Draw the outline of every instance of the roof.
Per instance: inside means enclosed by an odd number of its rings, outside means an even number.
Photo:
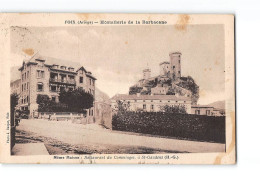
[[[171,55],[172,54],[182,54],[182,53],[178,51],[176,52],[172,52],[168,53]]]
[[[149,71],[150,73],[151,69],[147,68],[142,71],[145,72]]]
[[[90,77],[96,80],[96,79],[92,74],[92,73],[86,70],[79,62],[75,62],[63,59],[59,59],[45,56],[43,56],[38,53],[36,53],[28,60],[24,61],[26,65],[27,64],[36,64],[36,60],[43,61],[45,65],[54,66],[52,65],[66,66],[68,68],[75,68],[76,72],[77,71],[81,69],[82,69],[86,72],[86,76]],[[19,68],[20,69],[24,68],[23,67],[23,66]],[[62,71],[64,70],[60,70],[58,71]]]
[[[43,56],[38,53],[37,53],[31,57],[31,60],[30,58],[28,62],[27,60],[27,63],[32,62],[36,62],[36,60],[41,60],[46,62],[43,62],[47,65],[56,65],[70,67],[77,69],[81,67],[80,63],[67,60],[63,59],[59,59],[45,56]]]
[[[192,98],[182,96],[176,97],[178,96],[172,95],[138,95],[140,96],[136,95],[120,94],[118,94],[114,96],[110,99],[113,100],[167,100],[184,101],[190,101],[191,99]]]
[[[214,108],[214,107],[206,105],[195,105],[191,106],[191,108]]]
[[[161,62],[159,65],[167,64],[171,64],[167,61],[163,61],[165,62]]]

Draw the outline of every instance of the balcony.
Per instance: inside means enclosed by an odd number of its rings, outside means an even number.
[[[50,78],[50,82],[56,83],[67,84],[75,85],[76,83],[76,81],[72,79],[70,80],[62,79],[54,78]]]

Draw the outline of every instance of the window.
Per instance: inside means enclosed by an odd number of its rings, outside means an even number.
[[[23,83],[22,85],[22,92],[23,90]]]
[[[90,86],[91,84],[91,79],[89,79],[90,81]]]
[[[200,115],[200,110],[195,110],[195,114]]]
[[[69,66],[69,71],[74,71],[74,68],[70,67]]]
[[[180,59],[179,62],[180,64]]]
[[[145,111],[146,107],[146,104],[143,104],[143,108]]]
[[[27,71],[27,79],[29,76],[29,71]]]
[[[151,108],[151,110],[154,110],[154,105],[152,103]]]
[[[55,92],[57,91],[57,86],[50,86],[50,91]]]
[[[44,71],[38,70],[37,71],[37,78],[44,78]]]
[[[175,66],[173,66],[173,69],[175,69]]]
[[[79,79],[80,83],[83,83],[83,77],[80,77],[80,81]]]
[[[42,92],[43,90],[43,83],[38,83],[37,86],[37,90],[38,92]]]
[[[58,69],[58,65],[53,65],[54,70],[55,69]]]
[[[26,99],[28,103],[29,101],[29,97],[27,95]]]
[[[210,115],[210,110],[206,110],[206,115]]]
[[[52,101],[56,101],[56,97],[54,96],[52,96],[51,99]]]
[[[26,71],[25,74],[24,78],[26,79]]]
[[[180,71],[177,72],[180,74]]]
[[[60,91],[65,91],[65,87],[60,87]]]

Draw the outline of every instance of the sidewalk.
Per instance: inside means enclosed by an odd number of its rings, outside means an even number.
[[[15,144],[15,145],[12,150],[12,154],[15,155],[49,155],[49,154],[44,144],[45,143],[28,143],[24,144]]]

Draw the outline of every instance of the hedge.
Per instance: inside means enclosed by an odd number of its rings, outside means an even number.
[[[214,142],[221,143],[225,143],[225,117],[223,116],[219,117],[190,114],[178,114],[158,112],[119,112],[121,113],[114,114],[112,120],[112,130],[125,131],[163,136],[174,137],[180,139],[184,139],[202,141]]]

